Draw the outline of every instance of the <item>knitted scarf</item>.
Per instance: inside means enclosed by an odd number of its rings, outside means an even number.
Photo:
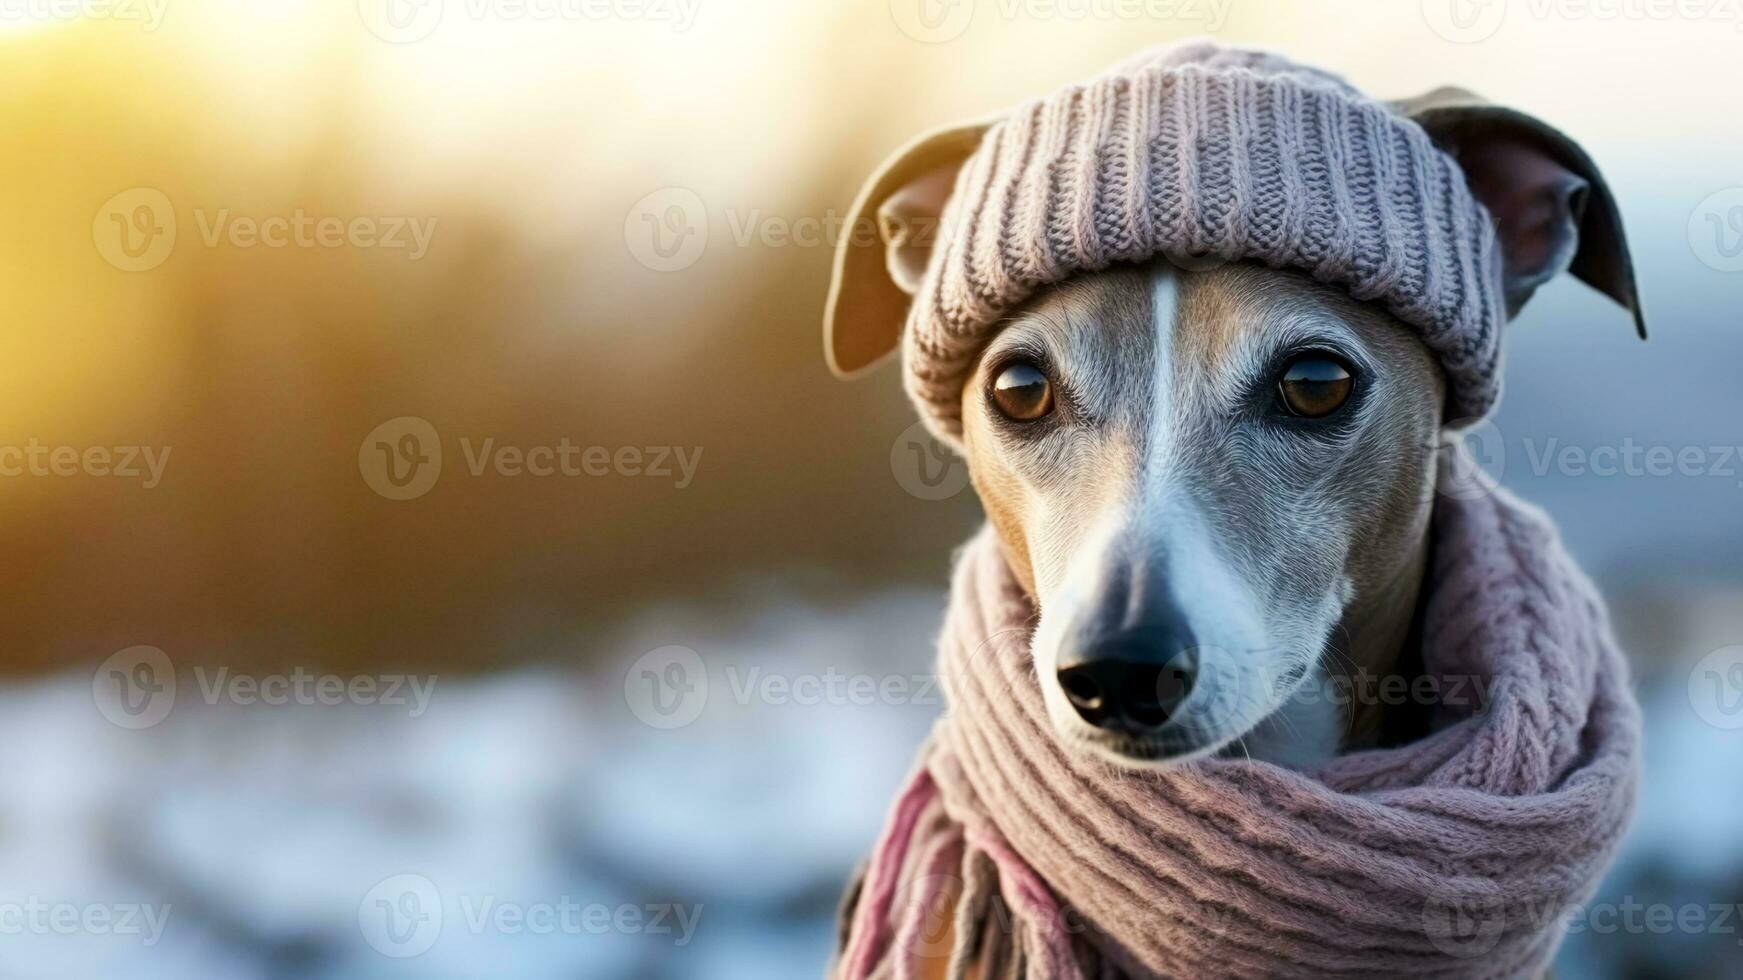
[[[960,977],[1351,976],[1514,977],[1540,975],[1552,958],[1571,907],[1588,899],[1626,827],[1636,784],[1640,719],[1604,607],[1541,513],[1499,491],[1474,500],[1438,499],[1422,631],[1425,674],[1486,681],[1486,707],[1439,707],[1430,735],[1403,747],[1355,751],[1308,775],[1245,759],[1210,758],[1151,773],[1123,770],[1066,749],[1054,738],[1027,649],[1034,610],[985,530],[960,555],[940,647],[940,671],[949,707],[934,730],[847,907],[838,978]]]

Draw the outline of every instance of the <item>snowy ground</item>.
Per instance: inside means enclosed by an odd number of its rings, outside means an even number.
[[[97,708],[89,677],[13,688],[0,695],[0,730],[14,749],[0,804],[0,978],[60,978],[690,977],[723,980],[817,975],[831,948],[832,911],[847,872],[865,849],[938,703],[928,691],[869,701],[845,679],[923,673],[941,599],[896,596],[829,613],[773,607],[733,638],[712,640],[701,712],[681,728],[653,727],[635,714],[628,659],[599,674],[515,673],[493,679],[439,679],[420,717],[411,706],[207,705],[200,685],[183,677],[169,718],[138,732],[112,725]],[[665,613],[625,637],[623,650],[657,652],[683,631],[681,614]]]

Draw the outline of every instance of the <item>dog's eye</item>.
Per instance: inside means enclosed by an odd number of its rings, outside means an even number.
[[[1007,418],[1017,421],[1032,421],[1040,419],[1052,411],[1054,404],[1051,386],[1045,374],[1030,362],[1015,362],[1004,367],[994,380],[991,391],[991,398],[999,412]]]
[[[1345,403],[1353,387],[1353,377],[1344,366],[1323,356],[1311,355],[1296,359],[1286,368],[1279,382],[1280,396],[1288,410],[1295,415],[1310,418],[1324,417],[1335,411]]]

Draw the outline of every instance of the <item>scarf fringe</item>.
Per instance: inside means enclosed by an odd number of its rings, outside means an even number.
[[[1051,891],[991,827],[952,825],[928,837],[924,824],[941,816],[943,800],[930,771],[922,768],[912,775],[893,807],[888,827],[877,848],[878,859],[867,869],[840,972],[843,976],[892,977],[896,980],[919,980],[937,959],[947,956],[947,980],[964,980],[983,959],[990,978],[1027,977],[1030,964],[1043,976],[1063,980],[1085,980],[1065,920]]]

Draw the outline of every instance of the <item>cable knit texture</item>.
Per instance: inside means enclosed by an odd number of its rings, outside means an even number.
[[[1425,613],[1424,669],[1450,693],[1457,678],[1490,685],[1485,709],[1439,706],[1432,734],[1407,746],[1346,754],[1312,775],[1245,760],[1212,759],[1147,774],[1120,770],[1062,747],[1047,719],[1028,650],[1033,610],[986,531],[960,555],[941,644],[940,669],[949,702],[873,856],[849,916],[838,977],[915,977],[930,962],[959,978],[975,956],[993,977],[1225,977],[1330,976],[1524,977],[1541,975],[1555,953],[1569,909],[1589,897],[1626,827],[1637,783],[1640,717],[1601,602],[1541,514],[1498,490],[1491,497],[1437,502]]]
[[[1148,52],[1089,82],[1015,109],[991,126],[958,174],[903,336],[907,388],[935,432],[950,441],[960,437],[960,392],[970,365],[998,321],[1040,288],[1077,273],[1166,254],[1183,262],[1250,260],[1305,272],[1383,307],[1416,330],[1439,357],[1450,381],[1448,419],[1482,417],[1498,398],[1499,329],[1504,321],[1498,252],[1488,215],[1470,194],[1456,161],[1438,149],[1417,124],[1331,75],[1269,54],[1199,42]]]

